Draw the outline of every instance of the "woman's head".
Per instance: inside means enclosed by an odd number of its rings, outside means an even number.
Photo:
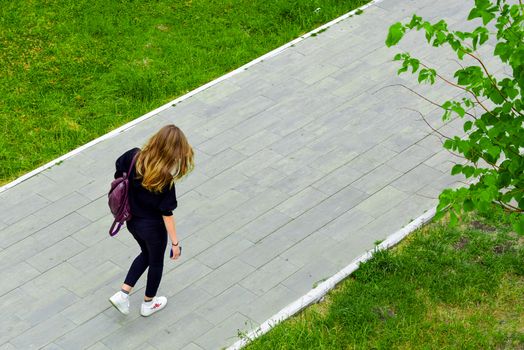
[[[138,177],[142,179],[142,186],[147,189],[154,192],[160,192],[165,186],[169,186],[187,174],[194,168],[193,151],[184,134],[177,126],[172,124],[162,127],[155,135],[154,134],[143,148],[138,157],[136,163],[136,170]]]

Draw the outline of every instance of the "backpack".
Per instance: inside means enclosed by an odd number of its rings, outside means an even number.
[[[133,158],[127,173],[124,172],[122,177],[119,177],[112,181],[108,196],[108,205],[114,217],[114,221],[109,230],[110,237],[116,235],[124,223],[131,218],[130,206],[128,198],[129,190],[129,175],[131,172],[137,157],[138,153],[133,156]]]

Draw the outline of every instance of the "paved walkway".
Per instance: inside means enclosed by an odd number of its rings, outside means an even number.
[[[385,0],[368,8],[361,16],[353,16],[263,62],[164,111],[124,133],[96,145],[54,167],[0,194],[0,349],[180,349],[216,349],[236,342],[238,330],[250,330],[311,289],[316,282],[330,276],[382,239],[435,205],[439,191],[457,181],[448,174],[453,160],[418,114],[405,108],[416,109],[426,114],[430,123],[445,133],[460,131],[461,121],[442,125],[434,107],[392,84],[416,85],[411,76],[397,77],[398,64],[389,62],[397,49],[385,49],[384,42],[389,24],[410,17],[413,12],[429,17],[445,17],[451,25],[461,25],[471,1],[441,0]],[[138,309],[145,282],[141,281],[131,299],[133,310],[126,318],[109,306],[107,299],[118,288],[134,256],[138,253],[137,245],[125,230],[113,239],[106,232],[111,221],[106,204],[106,196],[116,157],[131,147],[141,146],[152,133],[168,122],[182,126],[196,150],[197,167],[193,175],[178,185],[179,207],[175,213],[185,255],[177,263],[167,261],[160,292],[171,300],[166,310],[148,319],[140,318]],[[415,34],[401,46],[450,73],[457,65],[428,49]],[[440,85],[418,89],[439,101],[458,92]]]

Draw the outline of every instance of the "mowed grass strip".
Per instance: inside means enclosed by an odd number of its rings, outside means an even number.
[[[277,326],[267,334],[254,341],[247,349],[251,350],[258,349],[524,349],[524,238],[511,231],[504,213],[494,213],[490,218],[472,217],[466,219],[461,227],[451,229],[443,222],[437,222],[415,232],[396,248],[377,253],[372,260],[364,264],[349,278],[344,281],[321,302]]]
[[[69,1],[22,0],[18,1],[4,1],[0,7],[0,71],[0,184],[11,180],[193,89],[206,83],[351,10],[368,2],[368,0],[178,0],[139,1],[111,0]]]

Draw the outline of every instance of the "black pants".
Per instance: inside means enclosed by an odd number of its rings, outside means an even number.
[[[151,298],[157,295],[156,294],[162,277],[164,257],[167,243],[167,232],[164,224],[162,220],[138,218],[133,218],[127,222],[127,227],[141,248],[141,253],[135,259],[131,265],[124,283],[133,287],[144,272],[148,268],[147,280],[145,296]]]

